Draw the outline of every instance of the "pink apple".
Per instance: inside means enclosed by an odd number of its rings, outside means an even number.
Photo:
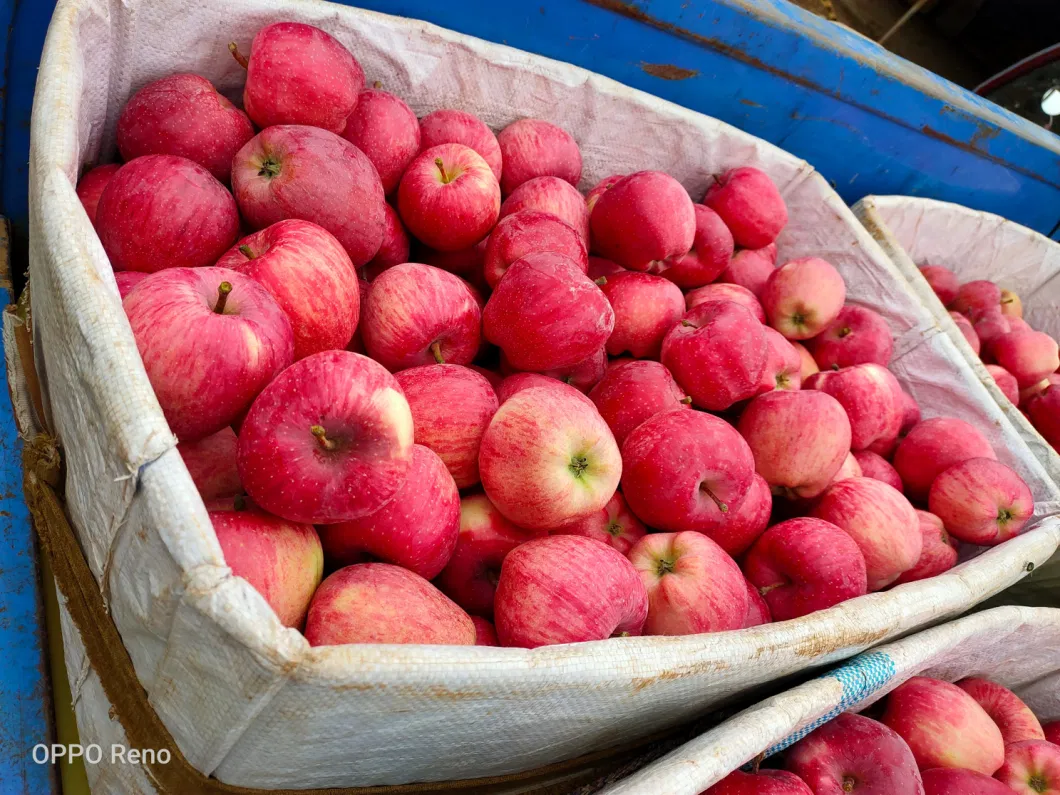
[[[796,391],[801,388],[801,374],[802,360],[799,353],[788,340],[771,327],[763,326],[762,329],[766,336],[768,344],[768,352],[767,365],[759,389],[759,393],[775,390],[785,390]]]
[[[727,267],[718,277],[718,281],[722,283],[729,283],[741,286],[751,291],[756,297],[760,296],[766,285],[776,268],[776,261],[777,249],[774,243],[762,249],[743,249],[736,252]]]
[[[748,610],[748,600],[745,580],[736,563],[716,544],[704,535],[694,532],[654,533],[643,537],[628,553],[629,560],[637,570],[648,596],[648,615],[643,628],[645,635],[684,635],[742,629]]]
[[[406,263],[386,270],[375,279],[370,290],[361,324],[361,330],[365,346],[370,356],[392,371],[433,363],[468,364],[475,358],[481,344],[481,311],[473,296],[459,277],[435,267],[411,263]]]
[[[999,365],[1009,371],[1016,379],[1021,388],[1032,386],[1057,370],[1060,365],[1057,342],[1044,332],[1028,331],[1014,331],[997,337],[991,344],[991,353]]]
[[[583,393],[588,393],[603,377],[606,372],[609,362],[606,349],[602,347],[582,361],[569,366],[546,370],[542,374],[556,379],[575,388]],[[506,360],[502,352],[502,363]]]
[[[502,176],[502,159],[501,150],[496,137],[486,124],[472,114],[461,110],[441,109],[428,114],[420,120],[421,149],[425,150],[445,143],[457,143],[473,149],[487,162],[499,183]]]
[[[293,219],[276,223],[241,240],[217,262],[217,266],[229,268],[251,277],[269,292],[289,318],[294,336],[294,355],[296,360],[323,350],[344,349],[352,337],[360,316],[360,300],[356,272],[350,259],[337,239],[327,231],[313,223]]]
[[[345,567],[328,576],[317,590],[310,605],[304,635],[312,647],[352,643],[476,645],[476,628],[470,617],[431,583],[411,571],[387,563],[365,563]]]
[[[146,371],[169,426],[181,441],[197,441],[231,424],[271,380],[292,361],[293,345],[290,322],[265,288],[247,276],[228,269],[171,268],[154,274],[137,285],[122,302]]]
[[[768,526],[772,510],[772,497],[768,483],[760,475],[754,474],[750,488],[744,498],[730,508],[718,525],[703,532],[733,557],[741,556],[762,534]]]
[[[886,725],[861,715],[844,712],[814,731],[794,745],[786,754],[786,768],[806,782],[814,793],[828,795],[855,792],[861,795],[924,795],[924,788],[916,760],[901,736]]]
[[[921,554],[914,567],[906,571],[896,580],[894,584],[902,584],[917,581],[938,575],[954,567],[958,560],[957,543],[946,531],[941,519],[926,511],[916,510],[923,542]]]
[[[715,211],[698,203],[694,206],[695,218],[695,234],[690,252],[668,258],[663,264],[661,275],[682,288],[700,287],[712,283],[727,268],[733,255],[734,246],[731,232]]]
[[[975,327],[965,316],[957,312],[949,312],[958,329],[965,338],[975,354],[979,356],[982,346],[982,342],[980,339]]]
[[[616,491],[610,501],[599,511],[584,518],[551,531],[552,535],[577,535],[595,539],[608,544],[621,553],[628,556],[630,550],[647,532],[645,525],[630,511],[621,493]]]
[[[1003,288],[1000,293],[1000,305],[1002,313],[1007,316],[1022,319],[1023,313],[1022,301],[1017,293]]]
[[[504,378],[497,390],[498,404],[502,404],[517,393],[533,388],[541,388],[552,389],[560,393],[591,404],[593,402],[577,389],[553,377],[537,373],[515,372]]]
[[[935,293],[944,306],[950,306],[958,296],[959,288],[959,282],[954,272],[944,266],[934,265],[926,265],[919,268],[921,274]]]
[[[902,394],[903,414],[903,419],[900,431],[900,436],[903,437],[916,425],[920,423],[921,419],[921,414],[919,405],[915,399],[903,390]]]
[[[582,169],[582,158],[577,144],[571,135],[560,127],[540,119],[521,119],[505,127],[497,136],[503,164],[501,186],[505,195],[509,195],[524,183],[539,177],[557,177],[576,187],[581,177]]]
[[[625,556],[607,544],[581,536],[558,535],[534,540],[516,547],[504,559],[495,597],[495,626],[502,646],[532,648],[548,645],[600,640],[615,636],[640,635],[648,613],[648,597],[637,571]]]
[[[756,471],[769,483],[774,494],[806,498],[815,497],[826,488],[842,464],[850,448],[851,434],[850,423],[841,404],[834,398],[822,392],[807,390],[793,392],[781,390],[756,396],[743,412],[737,427],[754,454]]]
[[[396,189],[406,169],[420,150],[420,125],[415,115],[404,101],[393,94],[377,89],[368,89],[360,93],[356,105],[348,119],[342,135],[366,155],[378,172],[385,194],[389,195]]]
[[[722,780],[706,790],[702,795],[813,795],[813,791],[797,776],[786,771],[772,770],[761,770],[755,773],[732,772]]]
[[[522,257],[535,252],[553,252],[567,257],[585,273],[588,266],[588,258],[580,234],[572,227],[553,214],[535,210],[524,210],[504,217],[490,234],[486,247],[484,266],[484,276],[491,289],[495,287],[510,265]]]
[[[889,694],[882,721],[896,731],[908,744],[920,768],[924,770],[937,767],[963,768],[991,775],[1000,768],[1004,760],[1004,743],[1000,730],[972,697],[952,683],[924,677],[913,677]]]
[[[861,364],[837,370],[826,370],[812,376],[803,385],[805,389],[821,391],[834,397],[843,407],[850,422],[851,432],[851,449],[856,451],[868,449],[888,455],[898,437],[903,415],[900,400],[901,387],[897,380],[886,368],[876,364]]]
[[[258,510],[210,510],[209,515],[226,563],[235,575],[243,578],[263,596],[285,627],[301,628],[314,593],[321,581],[323,570],[323,557],[320,540],[312,525],[288,522]]]
[[[127,162],[144,155],[172,155],[189,159],[205,167],[217,179],[226,184],[230,180],[232,160],[237,151],[255,135],[250,118],[216,90],[209,80],[194,74],[174,74],[149,83],[134,94],[121,111],[116,128],[117,145],[123,159]]]
[[[841,481],[857,478],[861,478],[863,474],[861,470],[860,465],[852,453],[848,453],[839,469],[828,486],[830,486]]]
[[[499,408],[482,439],[479,456],[481,479],[486,494],[506,517],[520,526],[533,529],[554,529],[590,515],[604,507],[616,490],[622,470],[622,459],[613,436],[604,421],[587,400],[570,396],[558,390],[538,387],[525,390],[510,397]]]
[[[616,356],[627,352],[637,358],[658,358],[663,339],[685,312],[685,301],[679,287],[669,280],[646,273],[630,272],[606,278],[601,288],[611,305],[615,315],[615,327],[607,341],[606,348],[609,355]]]
[[[972,677],[956,682],[957,686],[973,697],[997,725],[1000,730],[1006,746],[1018,742],[1030,740],[1044,740],[1045,736],[1041,724],[1030,709],[1015,693],[1001,685],[986,679]]]
[[[816,361],[805,346],[798,342],[789,340],[794,348],[799,354],[801,363],[800,372],[801,381],[805,382],[811,375],[821,371]]]
[[[748,590],[748,612],[743,624],[743,628],[749,628],[770,623],[773,621],[768,605],[758,590],[750,581],[745,578],[745,582]]]
[[[590,228],[589,215],[584,199],[577,189],[563,179],[553,176],[534,178],[524,183],[505,199],[500,211],[500,219],[525,210],[535,210],[553,215],[576,230],[581,236],[583,244],[588,248]]]
[[[233,44],[228,45],[235,57],[247,70],[243,99],[246,112],[258,127],[265,128],[277,125],[306,125],[321,128],[334,133],[342,133],[364,87],[364,73],[357,61],[342,44],[323,31],[313,26],[292,22],[279,22],[265,26],[255,35],[248,58],[243,58]]]
[[[595,281],[601,277],[607,277],[626,272],[626,269],[609,260],[601,257],[590,255],[588,258],[588,269],[587,274],[589,278]]]
[[[995,341],[1013,331],[1011,320],[997,309],[994,308],[978,315],[973,322],[973,328],[980,342],[980,350],[983,359],[989,361],[993,356],[992,346]]]
[[[614,327],[614,313],[604,294],[570,259],[555,253],[529,254],[512,264],[488,301],[482,316],[484,337],[490,342],[500,347],[512,366],[522,371],[544,371],[571,366],[583,361],[603,348]]]
[[[900,492],[904,489],[902,481],[894,467],[882,456],[869,450],[861,450],[853,453],[861,469],[863,476],[875,479],[885,483]]]
[[[440,458],[428,448],[418,444],[413,446],[406,478],[391,500],[374,513],[353,520],[322,526],[320,530],[324,551],[331,565],[338,567],[357,561],[364,551],[382,561],[399,565],[427,579],[432,579],[440,573],[451,557],[456,546],[460,522],[460,498],[456,484]]]
[[[115,282],[119,291],[119,295],[122,300],[131,292],[133,288],[151,274],[135,271],[119,271],[114,273]]]
[[[1035,330],[1021,317],[1010,314],[1006,314],[1003,309],[1002,312],[1008,320],[1011,331],[1030,331]]]
[[[729,424],[704,412],[675,410],[657,414],[630,433],[622,446],[622,477],[623,493],[630,507],[639,518],[651,527],[672,532],[691,530],[707,533],[724,526],[728,514],[747,496],[753,481],[754,461],[749,448]]]
[[[1000,311],[1001,292],[999,287],[991,281],[985,280],[976,280],[960,285],[956,298],[950,306],[952,310],[962,313],[974,323],[980,315],[993,311]]]
[[[147,155],[125,164],[112,177],[102,193],[96,209],[95,226],[104,249],[115,270],[128,270],[152,273],[168,268],[181,267],[189,268],[212,265],[236,240],[239,230],[239,214],[231,195],[205,168],[187,159],[168,155]]]
[[[846,304],[832,323],[807,344],[819,368],[843,368],[861,364],[873,363],[886,367],[890,361],[893,351],[893,342],[890,329],[883,317],[869,308]]]
[[[1013,795],[1013,790],[995,779],[978,772],[954,768],[933,768],[922,772],[922,776],[926,795]]]
[[[599,181],[593,188],[589,190],[585,197],[586,205],[590,215],[597,201],[603,193],[610,189],[627,175],[624,174],[613,174]]]
[[[359,315],[359,319],[363,318],[370,289],[370,283],[362,277],[358,277],[358,287],[360,300]],[[346,349],[351,352],[365,354],[360,321]]]
[[[1037,397],[1045,393],[1050,386],[1060,384],[1060,373],[1053,373],[1035,384],[1019,391],[1019,406],[1026,411],[1027,406],[1033,398]]]
[[[426,446],[438,454],[459,488],[467,488],[479,482],[478,456],[481,439],[498,407],[498,398],[486,378],[471,369],[455,365],[436,364],[402,370],[395,376],[410,406],[415,430],[415,444]]]
[[[740,304],[746,308],[762,323],[767,322],[764,310],[755,296],[747,289],[734,284],[716,283],[690,290],[685,296],[686,308],[690,310],[702,304],[720,300],[728,300]]]
[[[285,370],[256,399],[242,425],[239,438],[239,474],[248,493],[257,504],[283,518],[310,523],[332,523],[360,518],[378,511],[400,491],[409,470],[413,443],[413,425],[410,409],[396,380],[380,365],[364,356],[344,351],[326,351],[301,360]]]
[[[600,381],[589,393],[589,397],[607,423],[620,447],[631,432],[647,420],[659,413],[687,407],[690,401],[678,386],[669,372],[661,363],[650,361],[630,361],[608,370]]]
[[[695,243],[696,216],[693,204],[683,186],[669,175],[658,171],[642,171],[623,178],[598,198],[590,218],[594,251],[628,269],[640,271],[648,271],[653,262],[686,255]]]
[[[237,466],[237,437],[232,428],[227,427],[197,441],[180,443],[177,448],[193,482],[204,502],[224,498],[235,497],[243,492]]]
[[[697,407],[711,411],[721,411],[754,395],[759,389],[769,361],[771,347],[762,325],[744,306],[730,301],[720,301],[700,305],[689,311],[669,332],[662,341],[661,361],[670,370],[678,384],[690,395]]]
[[[826,329],[838,316],[843,307],[846,294],[844,281],[836,269],[826,261],[815,257],[806,257],[790,261],[773,273],[759,296],[771,325],[789,339],[800,340],[814,337]]]
[[[857,544],[846,532],[828,522],[813,518],[796,518],[779,523],[765,531],[744,557],[743,570],[748,579],[765,599],[774,621],[785,621],[828,608],[847,600],[867,593],[867,578],[864,558]]]
[[[737,246],[748,249],[760,249],[774,242],[788,220],[787,209],[779,191],[767,174],[753,167],[740,167],[715,177],[715,183],[707,190],[703,203],[717,212],[731,231]]]
[[[365,275],[370,280],[375,278],[385,270],[395,266],[409,261],[410,253],[410,239],[397,213],[389,204],[384,204],[384,233],[381,245],[375,256],[365,266]]]
[[[469,368],[486,378],[495,394],[504,380],[504,376],[498,372],[478,365],[470,365]]]
[[[993,379],[1000,390],[1014,405],[1018,405],[1020,401],[1020,389],[1017,380],[1011,373],[1001,366],[989,364],[984,366]]]
[[[527,531],[515,526],[502,515],[483,493],[462,498],[460,505],[460,524],[456,547],[449,561],[437,579],[438,587],[469,613],[486,616],[493,616],[494,595],[503,560],[511,550],[535,537],[546,535],[544,531]]]
[[[1028,400],[1026,404],[1027,414],[1034,426],[1054,448],[1060,449],[1060,386],[1050,384],[1044,391]]]
[[[1016,472],[992,458],[970,458],[943,470],[931,484],[928,502],[930,511],[940,518],[949,532],[959,540],[969,543],[993,546],[1019,534],[1033,515],[1034,504],[1030,489]]]
[[[938,475],[958,463],[973,458],[997,458],[988,441],[975,427],[965,421],[954,418],[932,418],[916,424],[899,444],[892,462],[902,479],[906,493],[912,499],[922,502],[927,501],[930,488]]]
[[[254,228],[260,229],[282,220],[294,218],[316,223],[334,235],[346,250],[355,267],[362,267],[377,254],[382,243],[386,224],[384,193],[378,174],[366,155],[338,135],[316,127],[281,125],[266,128],[238,151],[232,164],[232,188],[244,219]]]
[[[480,646],[496,647],[500,645],[496,635],[494,625],[486,619],[478,616],[471,616],[476,632],[476,638],[475,645]]]
[[[91,223],[95,226],[96,213],[99,202],[104,190],[112,178],[122,166],[118,164],[105,164],[93,168],[83,174],[77,185],[76,191],[79,198]]]

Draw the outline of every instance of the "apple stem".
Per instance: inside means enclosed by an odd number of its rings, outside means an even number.
[[[443,185],[444,184],[449,184],[452,180],[446,172],[443,161],[440,157],[436,157],[434,162],[439,171],[441,175]]]
[[[244,69],[248,69],[248,59],[240,53],[238,46],[234,41],[228,43],[228,48],[233,57]]]
[[[213,311],[218,314],[223,314],[225,309],[228,298],[233,288],[232,284],[227,281],[222,281],[218,287],[218,298]]]
[[[377,80],[373,82],[373,88],[377,90],[381,89],[382,85],[381,81]]]
[[[601,276],[594,280],[595,284],[601,287],[607,285],[607,280],[606,276]]]
[[[252,250],[249,245],[244,244],[239,246],[238,245],[238,249],[247,259],[252,260],[256,258],[256,256]]]
[[[681,322],[682,326],[687,327],[693,327],[696,325],[695,324],[687,320],[682,320]]]
[[[774,584],[762,587],[758,589],[759,593],[763,597],[772,591],[784,585],[783,581]]]
[[[765,752],[761,752],[751,761],[752,767],[752,771],[754,774],[758,774],[761,765],[765,758]]]
[[[441,351],[440,342],[434,342],[430,347],[430,351],[434,358],[437,364],[441,364],[445,363],[445,361]]]
[[[728,512],[728,506],[713,493],[705,483],[700,485],[700,490],[709,496],[723,514]]]
[[[849,327],[844,327],[840,329],[837,336],[840,338],[844,338],[849,335],[853,330]]]
[[[679,402],[682,404],[686,405],[690,405],[693,401],[692,397],[690,396],[684,396]]]
[[[325,428],[319,425],[312,425],[310,431],[316,437],[322,447],[328,451],[333,451],[337,446],[335,442],[327,438]]]

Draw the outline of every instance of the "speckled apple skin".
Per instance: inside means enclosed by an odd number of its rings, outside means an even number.
[[[389,195],[396,189],[405,170],[420,150],[420,125],[415,115],[405,102],[393,94],[377,89],[367,89],[360,93],[355,108],[348,118],[342,136],[360,149],[374,165],[379,175],[385,194]]]
[[[584,245],[589,246],[590,224],[589,212],[584,199],[577,189],[563,179],[553,176],[545,176],[532,179],[524,183],[505,198],[500,210],[500,219],[524,210],[534,210],[552,214],[570,226],[578,232]]]
[[[658,272],[665,278],[683,289],[700,287],[714,282],[729,265],[734,253],[733,236],[716,211],[698,203],[694,207],[695,219],[695,233],[691,249],[687,253],[667,258]]]
[[[94,225],[98,204],[103,191],[114,175],[121,168],[121,164],[104,164],[92,168],[83,175],[78,182],[76,192],[90,220]]]
[[[420,119],[421,151],[445,143],[458,143],[473,149],[487,162],[499,183],[502,177],[502,155],[496,136],[485,123],[472,114],[464,111],[449,109],[441,109],[432,112]]]
[[[938,475],[932,484],[928,499],[929,509],[941,519],[949,532],[958,540],[970,543],[993,546],[1019,534],[1033,517],[1034,503],[1030,488],[1015,471],[991,458],[973,458],[952,466]],[[1002,511],[1007,512],[1007,518],[1001,518]]]
[[[588,257],[585,246],[578,231],[554,214],[538,210],[526,209],[502,218],[488,237],[483,265],[485,281],[494,289],[510,265],[522,257],[535,252],[553,252],[566,256],[585,273],[588,267]]]
[[[608,355],[615,356],[627,353],[637,358],[657,359],[665,336],[685,313],[684,296],[675,284],[661,277],[645,273],[630,272],[607,278],[601,289],[610,303],[615,314],[615,326],[607,341],[606,347]]]
[[[797,776],[792,773],[776,770],[761,770],[754,774],[735,771],[705,791],[702,795],[814,795],[813,791]]]
[[[235,497],[243,492],[237,466],[237,456],[238,442],[236,434],[231,427],[227,427],[195,442],[181,442],[177,448],[188,471],[200,495],[205,502],[221,498]]]
[[[766,173],[752,167],[740,167],[715,177],[715,183],[708,188],[703,203],[717,212],[730,230],[737,245],[747,249],[760,249],[774,242],[788,220],[787,209],[778,189]]]
[[[687,409],[689,400],[664,365],[658,362],[645,360],[626,362],[607,370],[601,380],[589,393],[590,398],[612,431],[620,447],[632,431],[658,413],[678,409]]]
[[[905,572],[895,581],[896,585],[917,581],[942,574],[955,566],[958,558],[957,542],[945,529],[941,519],[927,511],[916,510],[922,537],[922,550],[915,566]]]
[[[764,324],[766,320],[764,309],[751,291],[744,287],[734,284],[718,282],[688,291],[685,295],[686,309],[690,310],[701,304],[719,300],[728,300],[740,304],[749,310],[759,322]]]
[[[818,335],[832,323],[842,310],[846,295],[845,283],[836,269],[822,258],[806,257],[790,261],[774,271],[758,296],[771,325],[790,340],[806,340]]]
[[[885,455],[893,449],[899,433],[903,417],[901,402],[901,387],[897,380],[885,367],[869,363],[836,370],[826,369],[810,377],[803,386],[808,389],[821,391],[834,397],[845,409],[851,428],[851,450],[858,451],[867,449]]]
[[[508,125],[497,135],[503,166],[501,185],[505,195],[509,195],[521,185],[533,179],[541,177],[557,177],[576,187],[581,177],[582,161],[580,150],[575,140],[568,132],[553,124],[539,119],[520,119]]]
[[[927,501],[930,488],[938,475],[956,464],[971,458],[997,458],[986,437],[971,424],[955,418],[938,417],[925,420],[914,425],[898,446],[892,461],[905,486],[905,492],[911,499],[923,502]]]
[[[647,528],[630,510],[621,492],[616,491],[614,495],[601,510],[574,522],[551,531],[555,535],[577,535],[595,539],[608,544],[621,553],[628,555],[629,549],[647,534]]]
[[[893,352],[893,340],[889,326],[882,316],[870,309],[855,305],[848,305],[843,307],[836,319],[818,335],[808,342],[809,348],[819,366],[826,369],[851,367],[860,364],[873,363],[886,367],[890,362]]]

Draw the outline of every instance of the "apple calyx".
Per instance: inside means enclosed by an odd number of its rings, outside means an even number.
[[[238,46],[234,41],[228,43],[228,48],[233,57],[244,69],[248,69],[248,59],[240,53]]]
[[[435,342],[431,344],[429,349],[437,364],[444,364],[445,360],[442,354],[440,342]]]
[[[857,783],[856,779],[850,775],[844,775],[841,787],[844,792],[854,792]]]
[[[270,180],[280,174],[281,168],[281,164],[270,156],[267,156],[262,162],[258,172],[258,176],[264,177]]]
[[[1003,528],[1013,519],[1013,514],[1011,510],[1007,508],[999,508],[999,510],[996,518],[999,526]]]
[[[606,527],[605,530],[609,535],[616,538],[620,536],[622,532],[622,525],[615,520],[611,520]]]
[[[213,310],[216,314],[224,314],[224,312],[228,298],[232,291],[233,287],[231,283],[227,281],[222,281],[218,287],[218,298]]]
[[[657,576],[661,577],[667,574],[674,572],[676,567],[676,560],[672,558],[659,558],[655,560],[655,572]]]
[[[316,437],[321,447],[327,451],[334,451],[337,447],[337,443],[327,437],[325,428],[319,425],[313,425],[310,429],[311,433]]]
[[[705,482],[700,484],[700,491],[707,495],[716,505],[722,513],[727,513],[729,509],[727,505],[714,494]]]
[[[249,260],[254,260],[257,256],[250,247],[249,245],[244,244],[238,246],[239,252],[243,254]]]
[[[576,455],[572,457],[568,467],[575,477],[580,478],[588,467],[589,463],[585,455]]]
[[[1039,774],[1033,774],[1027,779],[1027,784],[1030,789],[1037,793],[1044,793],[1048,791],[1049,785],[1043,776]]]

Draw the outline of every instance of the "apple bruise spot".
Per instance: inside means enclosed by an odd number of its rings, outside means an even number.
[[[231,283],[227,281],[222,281],[218,287],[218,298],[213,310],[216,314],[224,314],[228,298],[231,293],[233,288]]]

